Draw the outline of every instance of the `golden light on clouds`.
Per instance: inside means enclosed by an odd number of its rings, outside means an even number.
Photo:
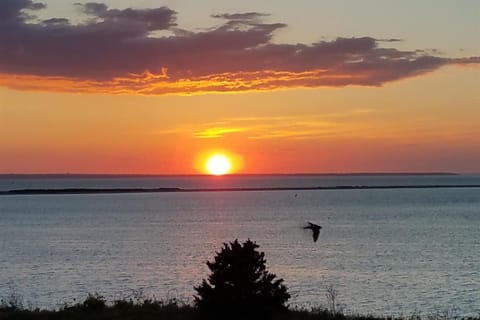
[[[216,93],[228,93],[282,90],[296,88],[339,87],[357,83],[361,86],[367,74],[353,74],[329,72],[322,70],[316,70],[299,72],[266,70],[250,72],[229,72],[195,77],[172,79],[166,74],[166,68],[161,68],[161,72],[155,74],[147,70],[140,74],[131,73],[123,77],[115,77],[109,80],[93,80],[60,76],[52,76],[0,74],[0,85],[11,89],[41,91],[104,94],[176,95],[186,95]]]
[[[0,86],[21,90],[28,90],[60,92],[119,94],[166,95],[170,94],[183,95],[214,93],[225,93],[255,91],[270,91],[278,89],[301,88],[323,86],[344,86],[343,80],[359,77],[346,74],[330,74],[323,70],[315,70],[303,72],[278,71],[268,70],[249,72],[229,72],[195,77],[172,79],[167,75],[167,68],[162,67],[160,72],[156,74],[147,70],[140,74],[131,73],[123,77],[115,77],[109,80],[93,80],[61,76],[48,76],[13,74],[0,74]]]
[[[214,127],[210,128],[207,128],[201,131],[197,132],[194,133],[195,137],[200,138],[217,138],[222,137],[226,134],[243,132],[248,130],[248,128],[236,127]]]
[[[394,38],[378,39],[367,35],[347,38],[339,37],[306,43],[279,43],[272,41],[274,34],[287,26],[286,22],[265,23],[266,14],[255,12],[213,15],[220,23],[207,28],[179,31],[176,21],[179,12],[166,6],[147,9],[117,9],[98,3],[74,4],[87,19],[84,23],[74,24],[69,17],[58,17],[42,21],[25,14],[24,10],[47,10],[47,5],[26,0],[15,5],[0,2],[10,31],[0,35],[2,54],[0,58],[0,86],[21,90],[37,90],[59,92],[158,95],[187,95],[213,93],[229,93],[308,88],[359,86],[379,87],[388,83],[428,74],[448,65],[477,66],[480,62],[480,56],[448,57],[438,55],[438,51],[419,48],[400,50],[397,45],[404,39]]]

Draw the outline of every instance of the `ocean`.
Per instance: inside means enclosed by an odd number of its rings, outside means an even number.
[[[204,176],[4,176],[0,177],[0,283],[0,298],[7,299],[13,295],[21,298],[28,307],[55,308],[82,300],[90,293],[97,292],[111,301],[128,297],[139,291],[151,297],[192,302],[195,287],[208,275],[207,260],[211,260],[225,241],[253,239],[265,253],[268,269],[282,279],[292,295],[289,304],[302,307],[327,306],[326,288],[332,286],[337,292],[337,307],[348,313],[387,315],[445,312],[466,316],[480,314],[480,175],[255,175],[212,177]],[[83,193],[45,193],[6,194],[7,190],[72,189],[131,189],[178,188],[185,192]],[[311,230],[303,230],[308,220],[323,226],[318,242],[312,242]]]

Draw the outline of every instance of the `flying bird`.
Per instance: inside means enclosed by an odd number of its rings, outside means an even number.
[[[308,222],[309,225],[304,227],[304,229],[311,229],[313,232],[313,240],[315,243],[318,239],[320,232],[321,226],[310,222]]]

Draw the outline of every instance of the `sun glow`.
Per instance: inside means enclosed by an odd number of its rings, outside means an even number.
[[[243,156],[237,153],[221,148],[208,148],[210,149],[205,149],[197,154],[194,160],[194,167],[197,172],[204,174],[214,175],[219,176],[227,174],[235,174],[241,171],[244,167],[244,161]]]
[[[206,164],[206,168],[208,172],[209,173],[213,175],[223,175],[231,172],[232,166],[231,160],[225,155],[223,154],[214,154],[208,158]]]

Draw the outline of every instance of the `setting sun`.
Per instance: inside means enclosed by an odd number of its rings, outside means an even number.
[[[206,163],[206,168],[208,172],[209,173],[213,175],[222,175],[226,174],[230,172],[232,167],[231,160],[226,156],[222,154],[216,154],[209,157]]]

